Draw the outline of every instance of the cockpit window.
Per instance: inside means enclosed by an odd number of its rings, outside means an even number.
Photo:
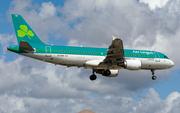
[[[168,59],[168,57],[166,56],[163,57]]]

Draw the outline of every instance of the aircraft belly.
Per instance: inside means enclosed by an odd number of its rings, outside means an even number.
[[[65,55],[67,56],[60,59],[60,63],[65,65],[72,66],[84,67],[85,66],[85,62],[89,60],[97,60],[105,58],[101,56],[92,56],[88,55],[90,56],[86,55]]]
[[[74,55],[67,55],[69,56],[61,60],[61,62],[65,62],[67,65],[72,66],[83,66],[85,62],[85,58],[80,56]]]
[[[166,67],[164,63],[163,64],[162,60],[159,60],[158,62],[153,59],[149,59],[145,60],[141,60],[142,64],[141,69],[166,69]]]
[[[74,66],[82,67],[84,66],[86,61],[91,60],[98,60],[103,59],[106,57],[100,56],[95,56],[79,55],[70,55],[56,54],[52,54],[48,56],[46,54],[32,53],[21,53],[21,55],[22,55],[32,58],[43,61],[52,63],[61,65]]]
[[[20,54],[31,58],[32,58],[40,60],[44,60],[45,58],[43,54],[39,54],[29,53],[22,53]]]

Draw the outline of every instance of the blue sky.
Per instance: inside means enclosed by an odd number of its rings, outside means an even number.
[[[0,42],[1,40],[0,59],[0,83],[0,106],[13,106],[9,110],[4,107],[0,107],[0,111],[12,112],[16,109],[22,112],[42,111],[41,108],[46,107],[46,111],[52,111],[57,112],[62,109],[66,112],[78,112],[85,109],[89,109],[96,112],[110,112],[114,106],[114,113],[118,111],[127,112],[134,112],[145,111],[152,108],[146,106],[146,110],[142,107],[138,107],[139,103],[149,103],[149,105],[154,107],[154,112],[162,110],[160,105],[159,108],[153,106],[159,103],[168,102],[168,99],[173,95],[178,98],[173,100],[178,102],[180,89],[178,86],[180,85],[179,66],[178,54],[177,53],[179,45],[178,43],[180,34],[179,33],[180,26],[179,23],[180,13],[176,4],[177,0],[167,1],[169,0],[161,0],[153,1],[139,0],[139,3],[135,0],[128,0],[124,2],[115,0],[111,2],[107,0],[102,1],[90,0],[85,1],[65,0],[35,0],[4,0],[0,5]],[[38,61],[18,55],[14,53],[6,53],[6,47],[16,43],[14,28],[10,16],[11,13],[17,13],[22,15],[40,38],[40,39],[49,44],[62,45],[88,46],[103,47],[108,47],[111,42],[111,34],[112,34],[122,39],[124,43],[124,48],[133,49],[145,49],[158,51],[162,52],[175,62],[174,68],[167,70],[155,71],[157,78],[156,82],[151,80],[151,71],[133,71],[120,70],[120,75],[116,78],[107,78],[99,76],[97,81],[93,83],[88,79],[91,72],[90,70],[71,68],[66,68],[62,66],[56,66]],[[126,105],[132,108],[135,107],[137,110],[126,109],[122,110],[119,106]],[[105,104],[111,102],[110,109],[108,106],[106,111],[101,111]],[[166,111],[173,112],[173,110],[178,109],[175,105]],[[20,108],[11,101],[16,101],[24,107]],[[35,107],[31,102],[33,101],[40,103]],[[151,105],[150,100],[154,100],[152,99],[159,100]],[[98,103],[95,105],[100,105],[99,108],[94,108],[93,103]],[[4,98],[6,98],[9,97],[6,104],[3,103]],[[54,106],[47,104],[51,102]],[[86,102],[87,98],[91,102]],[[127,104],[126,102],[122,100],[128,100]],[[64,107],[66,104],[69,108]],[[171,2],[171,4],[167,4],[167,2]]]

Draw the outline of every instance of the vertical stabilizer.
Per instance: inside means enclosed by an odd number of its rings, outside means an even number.
[[[24,41],[29,43],[30,44],[34,43],[39,44],[44,44],[38,37],[31,28],[22,17],[21,15],[15,14],[11,14],[14,26],[17,39],[19,45],[20,45],[20,41]]]

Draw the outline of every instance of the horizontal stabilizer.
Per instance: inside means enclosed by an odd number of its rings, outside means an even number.
[[[28,52],[34,52],[34,50],[30,44],[29,46],[29,43],[25,41],[20,41],[20,44],[19,49],[21,49]]]
[[[7,50],[9,51],[4,51],[7,52],[13,52],[11,51]]]

